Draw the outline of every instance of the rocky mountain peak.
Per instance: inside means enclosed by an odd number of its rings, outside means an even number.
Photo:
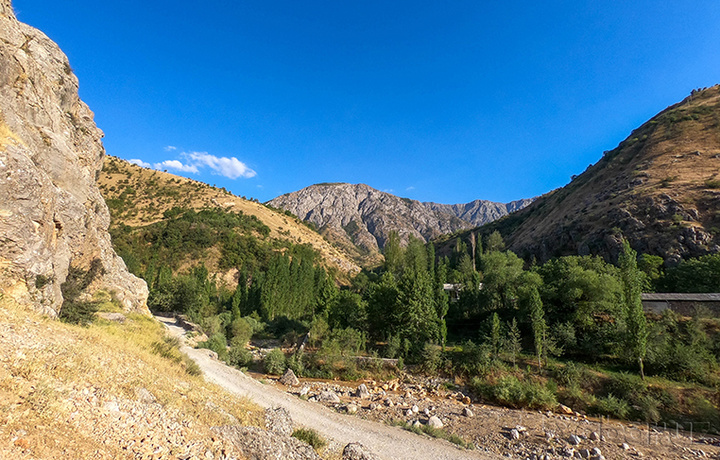
[[[0,0],[0,160],[0,242],[0,292],[23,304],[32,305],[51,315],[57,315],[63,303],[62,286],[69,274],[94,273],[83,281],[81,295],[86,297],[101,289],[114,293],[128,311],[134,310],[149,314],[146,304],[147,288],[143,281],[129,274],[123,262],[112,249],[108,232],[109,213],[95,182],[103,164],[104,150],[101,140],[103,134],[93,122],[93,113],[78,97],[78,82],[66,57],[55,43],[41,32],[16,20],[9,0]]]
[[[448,205],[402,198],[373,188],[365,184],[331,183],[321,183],[272,199],[268,205],[290,211],[301,219],[314,224],[329,237],[352,253],[352,247],[359,248],[361,252],[375,254],[382,249],[391,232],[398,232],[402,243],[406,243],[411,236],[426,242],[439,236],[480,225],[499,218],[530,203],[531,199],[506,204],[480,200],[464,204]]]

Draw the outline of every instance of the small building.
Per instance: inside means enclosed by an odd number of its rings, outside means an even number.
[[[720,293],[642,293],[642,300],[643,307],[646,312],[659,314],[666,309],[670,309],[679,314],[685,316],[692,316],[698,307],[710,312],[713,316],[720,317]]]

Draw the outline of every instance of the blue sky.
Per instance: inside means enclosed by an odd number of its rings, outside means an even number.
[[[87,1],[13,0],[18,18],[42,30],[62,47],[80,81],[80,95],[95,113],[108,153],[224,187],[239,195],[265,200],[319,182],[359,182],[409,198],[446,203],[462,203],[477,199],[507,201],[538,195],[565,184],[655,113],[684,98],[692,89],[720,83],[720,2],[713,0],[690,2],[550,0],[546,2],[314,1]]]

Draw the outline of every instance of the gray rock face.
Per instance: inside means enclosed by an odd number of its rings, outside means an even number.
[[[103,267],[83,295],[88,296],[101,289],[113,292],[126,310],[149,314],[146,304],[147,290],[145,282],[131,275],[112,249],[108,232],[109,214],[95,182],[102,167],[104,151],[101,141],[103,134],[94,124],[93,113],[78,97],[78,82],[66,57],[55,43],[38,30],[17,21],[9,0],[0,2],[0,242],[0,286],[3,294],[52,316],[57,315],[63,302],[61,287],[71,267],[87,271],[96,259]]]
[[[477,200],[470,203],[458,205],[446,205],[429,202],[425,203],[400,197],[374,189],[364,184],[318,184],[273,199],[268,204],[274,207],[288,210],[304,220],[315,224],[320,228],[333,228],[336,234],[344,234],[353,244],[371,251],[377,251],[383,248],[392,230],[398,232],[403,243],[413,236],[425,242],[443,234],[452,233],[459,230],[472,228],[494,220],[528,204],[533,200],[522,200],[506,204]]]
[[[311,446],[295,438],[278,434],[255,427],[226,426],[213,428],[215,432],[232,443],[247,458],[258,460],[277,460],[281,459],[296,460],[316,460],[320,459]]]
[[[284,374],[279,380],[281,384],[288,386],[296,386],[300,384],[299,380],[296,376],[293,370],[288,368]]]
[[[293,434],[293,422],[288,410],[282,407],[275,408],[267,408],[265,411],[265,424],[267,429],[272,432],[280,435],[289,436]]]
[[[377,456],[360,443],[351,443],[346,445],[344,449],[343,448],[342,460],[380,460]]]

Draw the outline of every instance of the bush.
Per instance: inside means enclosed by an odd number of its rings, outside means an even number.
[[[588,412],[598,415],[605,415],[620,419],[626,419],[630,413],[630,404],[623,399],[618,398],[611,394],[609,396],[602,398],[598,398],[595,403],[588,408]]]
[[[300,428],[293,431],[292,436],[310,445],[313,449],[317,451],[325,447],[328,443],[315,430],[308,428]]]
[[[224,361],[228,359],[227,343],[226,339],[224,335],[220,333],[216,333],[208,339],[208,341],[198,343],[198,347],[202,348],[206,348],[211,350],[217,353],[219,359]]]
[[[232,345],[228,353],[227,363],[235,367],[239,368],[248,367],[252,362],[252,355],[249,350],[245,349],[244,345],[242,346],[236,345]]]
[[[238,318],[232,322],[230,326],[231,340],[231,345],[238,347],[244,347],[253,335],[253,329],[246,319],[242,318]]]
[[[286,359],[284,354],[281,349],[276,348],[271,351],[265,355],[263,362],[264,368],[266,373],[273,375],[281,375],[285,372],[286,368]]]
[[[647,390],[647,384],[638,376],[623,372],[614,376],[606,383],[605,387],[606,393],[633,403],[637,402],[644,395]]]
[[[423,372],[428,375],[435,375],[442,364],[442,353],[439,346],[431,343],[425,343],[423,350],[420,357],[420,367]]]
[[[471,383],[471,388],[478,394],[491,401],[517,408],[544,409],[549,409],[554,407],[558,404],[555,394],[547,387],[538,382],[532,381],[521,381],[516,377],[511,375],[503,377],[496,382],[492,382],[478,378],[474,378]]]

